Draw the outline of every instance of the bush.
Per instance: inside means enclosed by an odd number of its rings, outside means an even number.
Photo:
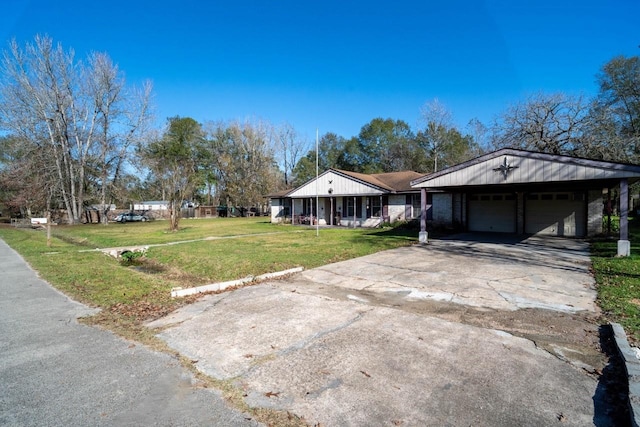
[[[121,260],[123,264],[128,265],[135,264],[138,259],[143,257],[144,253],[140,251],[126,251],[121,254]]]

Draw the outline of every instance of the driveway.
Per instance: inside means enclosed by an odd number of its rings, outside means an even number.
[[[200,370],[216,378],[229,380],[244,390],[248,405],[289,411],[303,417],[308,423],[326,426],[359,425],[477,425],[505,426],[522,425],[604,426],[615,425],[603,400],[606,390],[597,375],[607,363],[598,346],[594,282],[590,275],[587,244],[579,241],[558,239],[497,240],[492,236],[459,236],[455,239],[432,241],[429,245],[400,248],[303,272],[284,280],[269,282],[203,298],[198,302],[150,324],[169,345],[195,361]]]

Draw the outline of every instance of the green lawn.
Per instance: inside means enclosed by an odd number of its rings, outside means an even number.
[[[221,218],[201,220],[182,220],[181,230],[175,233],[167,232],[167,221],[100,225],[54,226],[52,246],[46,247],[46,234],[43,230],[17,229],[8,226],[0,228],[0,237],[25,257],[44,279],[79,301],[114,312],[127,314],[134,324],[162,314],[180,305],[182,301],[169,298],[171,287],[188,287],[277,271],[299,266],[310,268],[416,242],[416,232],[399,229],[356,229],[334,228],[321,229],[318,237],[315,228],[271,224],[266,218],[253,218]],[[179,244],[151,247],[144,258],[127,265],[99,252],[87,252],[87,249],[134,245],[162,244],[172,242],[183,242]]]
[[[591,245],[593,268],[597,284],[598,296],[598,302],[603,312],[603,320],[618,322],[624,327],[630,341],[635,345],[640,344],[640,220],[636,219],[630,221],[631,257],[616,257],[617,251],[617,237],[609,239],[596,239]]]

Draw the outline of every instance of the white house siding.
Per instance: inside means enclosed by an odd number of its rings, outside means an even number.
[[[285,208],[284,199],[278,198],[272,198],[271,201],[271,223],[280,223],[284,222],[286,218],[285,213]]]
[[[432,207],[433,217],[433,221],[434,225],[442,225],[451,224],[453,221],[452,215],[453,211],[453,197],[451,193],[434,193],[432,197],[433,197]]]
[[[330,170],[318,176],[317,185],[315,179],[305,184],[289,194],[290,197],[298,198],[299,197],[315,197],[317,194],[323,197],[328,197],[332,194],[351,195],[359,196],[370,195],[380,195],[384,192],[375,187],[357,181],[353,179],[338,174]]]
[[[153,211],[158,210],[168,210],[168,203],[170,202],[166,202],[162,201],[164,202],[143,202],[138,204],[134,204],[133,207],[134,210],[149,210]]]

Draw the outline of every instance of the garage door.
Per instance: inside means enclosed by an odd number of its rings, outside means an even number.
[[[573,237],[580,237],[584,236],[586,229],[586,206],[585,194],[581,192],[555,192],[553,193],[545,193],[527,194],[525,200],[525,232],[532,234]]]
[[[470,196],[469,201],[468,220],[469,218],[469,231],[475,231],[504,232],[512,233],[516,232],[516,199],[514,194],[475,194]]]

